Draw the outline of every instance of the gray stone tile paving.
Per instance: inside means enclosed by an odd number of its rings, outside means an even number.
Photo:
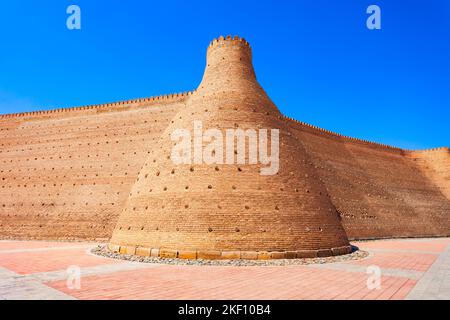
[[[443,251],[433,264],[418,282],[414,288],[409,293],[406,298],[409,300],[448,300],[450,299],[450,244],[444,252]]]
[[[74,298],[59,291],[49,287],[37,280],[26,276],[22,276],[6,269],[0,267],[0,299],[3,300],[73,300]]]

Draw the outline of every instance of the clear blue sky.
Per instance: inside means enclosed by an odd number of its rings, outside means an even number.
[[[204,69],[206,48],[212,38],[229,34],[245,37],[253,47],[254,63],[258,79],[282,112],[299,120],[347,135],[412,149],[450,145],[450,1],[446,0],[377,0],[369,1],[361,0],[233,1],[196,1],[46,0],[19,0],[0,3],[0,114],[99,103],[191,90],[199,84]],[[72,32],[66,28],[66,8],[71,4],[78,4],[82,11],[82,30]],[[366,8],[371,4],[380,5],[382,12],[382,30],[371,31],[366,28]]]

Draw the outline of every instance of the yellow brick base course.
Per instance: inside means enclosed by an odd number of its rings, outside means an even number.
[[[310,250],[286,251],[229,251],[207,250],[179,250],[159,248],[152,248],[129,246],[124,246],[112,244],[108,244],[108,248],[111,252],[123,254],[167,258],[174,258],[192,260],[198,259],[209,260],[234,260],[238,259],[253,260],[286,259],[292,259],[325,257],[342,255],[351,253],[352,250],[351,246],[346,246],[328,249]]]

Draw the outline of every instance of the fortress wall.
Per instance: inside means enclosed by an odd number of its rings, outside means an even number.
[[[57,239],[110,240],[114,251],[145,249],[147,255],[157,249],[160,256],[182,254],[190,259],[230,257],[230,252],[236,257],[268,258],[320,256],[348,253],[348,239],[395,237],[450,236],[450,153],[448,148],[419,151],[410,151],[339,135],[283,116],[258,83],[252,63],[252,52],[248,43],[241,37],[216,38],[208,47],[205,73],[198,89],[192,92],[81,107],[4,115],[0,115],[0,239]],[[280,128],[280,170],[276,176],[261,176],[258,165],[239,166],[195,164],[174,166],[169,154],[173,143],[167,135],[176,128],[191,128],[193,120],[202,120],[206,128]]]
[[[448,153],[421,153],[415,156],[428,165],[428,169],[406,151],[400,149],[342,136],[298,122],[288,120],[291,126],[304,145],[328,191],[330,197],[341,216],[341,220],[349,238],[408,237],[450,235],[450,202],[441,189],[430,176],[430,170],[434,168],[434,173],[447,174],[447,180],[441,180],[442,184],[448,186]],[[443,157],[447,160],[444,165]]]
[[[53,239],[109,239],[119,214],[141,167],[150,151],[154,148],[155,142],[177,111],[184,106],[184,102],[188,94],[134,100],[121,103],[11,115],[0,116],[0,238]]]
[[[0,238],[53,239],[108,239],[111,234],[131,188],[149,152],[154,149],[161,134],[192,93],[188,93],[93,106],[0,116]],[[412,152],[370,142],[346,137],[290,119],[289,125],[302,142],[341,217],[342,222],[350,238],[449,235],[450,225],[450,182],[450,153],[448,148]]]

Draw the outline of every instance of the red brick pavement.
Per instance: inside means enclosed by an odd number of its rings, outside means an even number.
[[[65,247],[86,246],[93,245],[88,243],[72,242],[59,242],[37,241],[0,241],[0,251],[7,250],[16,250],[31,249],[46,248]]]
[[[82,268],[97,267],[95,273],[104,268],[104,272],[96,273],[82,277],[80,290],[69,290],[65,279],[44,283],[48,286],[79,299],[404,299],[417,283],[417,276],[428,270],[439,255],[450,243],[450,239],[445,239],[397,240],[385,240],[356,243],[362,249],[371,250],[371,256],[363,260],[341,263],[337,265],[265,267],[261,266],[243,267],[221,266],[148,265],[143,269],[130,270],[120,269],[123,264],[130,267],[130,263],[91,255],[86,252],[86,244],[81,243],[23,242],[0,242],[0,267],[21,275],[28,275],[51,271],[65,271],[69,265],[76,265]],[[369,290],[367,286],[368,275],[365,267],[375,265],[383,269],[389,269],[391,273],[381,275],[381,289]],[[11,253],[7,250],[38,249],[40,251],[18,252]],[[77,246],[81,248],[63,248]],[[0,285],[0,297],[3,290]],[[114,265],[119,268],[111,269]]]
[[[444,251],[446,247],[450,244],[450,239],[443,238],[439,239],[434,239],[430,241],[412,240],[413,241],[399,240],[385,240],[375,241],[359,242],[355,245],[365,248],[363,249],[375,249],[398,250],[402,250],[423,251],[434,252],[438,253]]]
[[[101,257],[90,255],[86,253],[87,248],[82,248],[80,249],[70,249],[64,250],[27,252],[11,253],[0,253],[0,266],[21,275],[22,275],[61,270],[65,270],[70,266],[75,265],[81,267],[87,267],[106,264],[118,263],[118,260],[112,260]]]
[[[438,256],[435,254],[409,253],[401,252],[376,252],[370,257],[366,259],[359,261],[354,261],[350,263],[354,264],[363,265],[367,266],[372,265],[380,266],[382,268],[397,269],[419,271],[426,271],[431,266]]]
[[[393,298],[402,299],[408,293],[412,283],[408,278],[382,277],[382,289],[370,291],[366,286],[367,274],[332,270],[316,269],[298,266],[281,267],[216,267],[176,266],[165,265],[147,270],[120,272],[109,275],[95,276],[83,278],[81,290],[68,290],[65,281],[49,283],[51,287],[80,299],[227,299],[362,299]]]

